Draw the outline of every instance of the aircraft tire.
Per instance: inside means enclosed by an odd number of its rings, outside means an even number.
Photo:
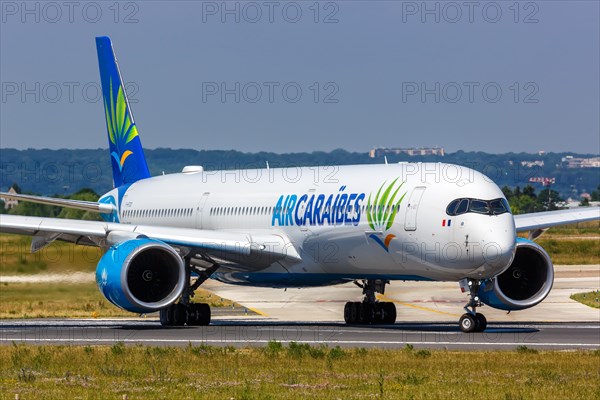
[[[480,313],[476,313],[477,325],[476,332],[484,332],[487,327],[487,321],[486,317],[482,314]]]
[[[173,316],[172,307],[170,306],[159,311],[160,318],[160,322],[162,326],[173,326]]]
[[[397,315],[397,311],[394,303],[390,302],[387,302],[383,303],[383,315],[384,313],[383,322],[385,324],[394,324],[396,320]]]
[[[462,332],[467,333],[474,332],[477,330],[478,324],[477,318],[470,314],[464,313],[459,320],[459,327]]]
[[[182,304],[174,304],[170,306],[172,309],[172,321],[173,321],[172,325],[175,326],[183,326],[186,324],[187,320],[187,311],[186,307]]]
[[[352,324],[352,310],[353,306],[352,303],[348,302],[346,302],[344,308],[344,320],[346,324]]]
[[[356,302],[351,302],[351,322],[349,323],[354,324],[358,324],[359,322],[359,309],[360,303]]]
[[[196,325],[201,326],[206,326],[210,324],[211,318],[211,310],[209,305],[205,303],[198,303],[200,304],[196,304],[197,314]]]

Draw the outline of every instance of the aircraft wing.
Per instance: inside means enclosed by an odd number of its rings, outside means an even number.
[[[105,248],[117,243],[142,237],[159,240],[172,246],[183,255],[198,253],[246,266],[250,269],[262,267],[278,261],[298,262],[302,260],[295,248],[283,233],[261,230],[250,230],[246,232],[234,231],[223,231],[168,227],[137,225],[105,222],[9,215],[0,215],[0,232],[33,236],[32,251],[37,251],[56,240],[61,240],[84,245],[96,246]]]
[[[8,193],[0,193],[0,198],[12,199],[20,201],[24,201],[42,204],[77,209],[87,211],[109,214],[116,210],[115,206],[111,204],[106,204],[94,202],[78,200],[64,199],[40,196]]]
[[[530,231],[541,231],[554,226],[569,224],[580,222],[596,220],[600,219],[600,207],[579,207],[574,209],[550,211],[515,215],[514,218],[517,232]]]

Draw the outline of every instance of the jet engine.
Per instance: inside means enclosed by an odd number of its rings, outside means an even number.
[[[96,282],[103,295],[113,304],[127,311],[139,313],[145,313],[157,311],[174,303],[182,294],[185,284],[185,267],[182,259],[172,247],[160,241],[144,238],[139,238],[122,242],[112,246],[102,257],[97,267],[96,274]]]
[[[480,300],[484,303],[494,308],[508,311],[525,309],[535,306],[545,299],[552,287],[554,278],[553,264],[548,254],[541,246],[527,239],[517,238],[516,253],[512,264],[501,274],[482,283],[478,293]]]

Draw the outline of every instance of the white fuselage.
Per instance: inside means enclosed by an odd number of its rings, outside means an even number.
[[[123,196],[118,201],[118,220],[125,224],[150,225],[254,233],[275,232],[285,237],[301,257],[301,262],[278,262],[257,268],[252,272],[237,272],[234,264],[219,270],[218,277],[228,282],[273,286],[323,285],[355,279],[418,280],[434,280],[455,281],[468,277],[482,279],[496,276],[509,266],[514,256],[516,237],[513,215],[509,212],[498,215],[469,212],[453,216],[446,214],[446,208],[453,200],[463,198],[488,200],[504,198],[503,193],[489,178],[469,168],[441,163],[402,163],[397,164],[326,167],[303,167],[193,172],[160,176],[138,181],[124,190],[116,189],[108,194]]]

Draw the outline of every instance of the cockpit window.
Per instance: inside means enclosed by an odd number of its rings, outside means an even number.
[[[510,213],[510,208],[506,199],[502,198],[487,200],[463,198],[464,199],[456,199],[451,202],[446,209],[446,213],[451,216],[463,214],[469,212],[488,215],[497,215],[505,213]]]
[[[469,207],[469,211],[481,214],[488,214],[490,213],[490,209],[488,205],[488,202],[481,200],[472,200]]]
[[[468,211],[469,203],[469,199],[462,199],[459,204],[455,212],[457,213],[454,215],[457,215],[465,213]]]
[[[460,202],[460,199],[458,199],[453,201],[447,206],[446,213],[449,215],[454,215],[457,206]]]
[[[495,215],[498,215],[506,212],[510,212],[510,208],[506,199],[496,199],[489,202],[490,203],[491,213]]]

